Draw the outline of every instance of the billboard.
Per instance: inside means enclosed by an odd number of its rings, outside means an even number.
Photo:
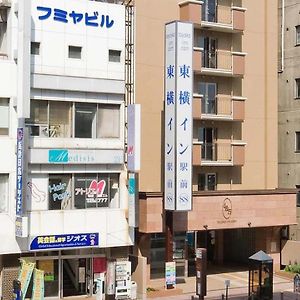
[[[188,23],[175,21],[167,24],[165,30],[165,210],[187,211],[192,209],[192,137],[193,123],[192,112],[193,90],[193,23]]]

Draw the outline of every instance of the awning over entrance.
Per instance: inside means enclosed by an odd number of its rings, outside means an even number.
[[[296,190],[258,190],[254,191],[231,191],[199,192],[194,193],[193,198],[193,210],[189,212],[174,212],[174,231],[183,231],[204,230],[208,228],[210,230],[224,229],[247,228],[277,226],[282,226],[296,224]],[[140,217],[139,232],[148,233],[163,232],[164,225],[163,202],[163,197],[162,193],[140,193],[140,207],[139,212]]]

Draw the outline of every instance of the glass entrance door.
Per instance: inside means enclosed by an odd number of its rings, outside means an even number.
[[[92,278],[91,273],[91,259],[87,258],[77,258],[73,259],[62,259],[62,291],[63,297],[75,296],[86,295],[91,295],[92,292],[91,287],[91,282]]]
[[[217,87],[216,83],[212,83],[202,82],[200,84],[200,94],[203,95],[201,106],[202,112],[204,114],[216,114],[216,99]]]
[[[217,50],[216,52],[217,46],[217,39],[209,37],[204,37],[202,42],[200,43],[203,43],[202,60],[202,67],[207,68],[217,68]]]
[[[200,127],[199,130],[199,134],[198,139],[201,143],[202,141],[201,154],[201,158],[204,160],[212,161],[216,160],[216,151],[215,146],[216,146],[215,142],[216,138],[216,129],[214,128]]]

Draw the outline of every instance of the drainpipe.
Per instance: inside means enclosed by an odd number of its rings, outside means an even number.
[[[279,71],[283,72],[284,70],[284,47],[285,45],[284,40],[285,18],[285,0],[282,0],[282,15],[281,26],[282,24],[281,33],[281,70]]]

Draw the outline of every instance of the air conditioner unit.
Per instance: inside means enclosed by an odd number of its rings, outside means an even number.
[[[0,0],[0,10],[2,8],[6,8],[11,7],[11,0]]]

